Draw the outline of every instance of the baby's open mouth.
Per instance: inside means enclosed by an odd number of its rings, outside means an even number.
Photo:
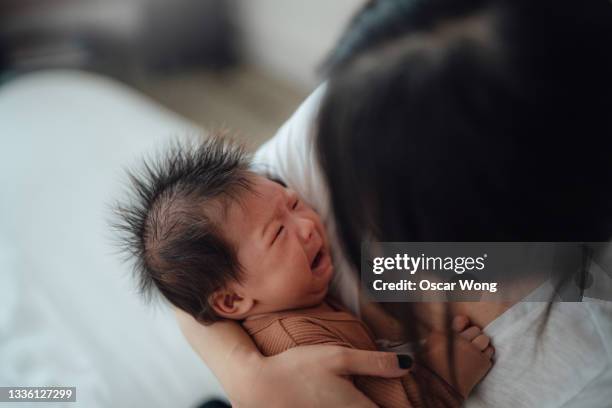
[[[311,264],[311,269],[314,270],[320,265],[321,261],[323,258],[323,251],[321,248],[317,253]]]

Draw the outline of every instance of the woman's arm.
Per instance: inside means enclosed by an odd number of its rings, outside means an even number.
[[[219,322],[209,326],[203,326],[185,312],[176,309],[176,316],[181,329],[191,346],[218,378],[228,395],[233,405],[239,407],[283,407],[290,406],[294,408],[315,406],[324,407],[376,407],[373,403],[354,387],[347,377],[351,375],[364,375],[391,378],[400,377],[409,371],[399,368],[397,356],[393,353],[365,351],[336,346],[307,346],[294,348],[272,357],[263,357],[244,330],[235,321]]]
[[[241,402],[240,391],[244,389],[244,385],[250,381],[249,375],[251,371],[255,372],[261,364],[262,356],[248,335],[235,321],[220,321],[208,326],[201,325],[190,315],[183,311],[175,308],[175,314],[181,330],[192,348],[217,377],[234,403]]]

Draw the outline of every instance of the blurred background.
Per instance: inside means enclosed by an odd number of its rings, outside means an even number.
[[[129,264],[120,258],[111,226],[113,203],[123,198],[126,188],[125,168],[133,168],[173,138],[198,135],[215,128],[228,127],[253,148],[270,138],[320,81],[316,70],[352,15],[364,1],[357,0],[1,0],[0,11],[0,386],[76,386],[77,403],[52,402],[52,407],[195,407],[209,397],[224,397],[223,390],[180,333],[172,312],[162,301],[146,305],[136,291]],[[24,402],[19,405],[39,407],[50,404]]]
[[[0,77],[3,82],[26,72],[55,68],[73,68],[91,71],[115,78],[137,89],[187,118],[205,126],[228,125],[258,143],[271,135],[299,103],[318,83],[317,68],[351,16],[364,0],[181,0],[1,0],[0,5]]]

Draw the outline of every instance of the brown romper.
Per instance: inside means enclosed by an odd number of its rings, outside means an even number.
[[[268,314],[243,321],[242,325],[253,339],[260,351],[267,356],[274,355],[294,347],[308,345],[335,345],[364,350],[376,350],[373,335],[365,324],[333,302],[328,302],[329,310],[323,311],[318,308],[293,310]],[[379,406],[388,408],[403,407],[459,407],[468,391],[475,385],[475,381],[458,379],[458,389],[467,390],[460,393],[449,385],[452,375],[448,363],[448,356],[446,348],[446,335],[431,335],[426,341],[425,357],[421,359],[425,364],[414,363],[410,372],[402,378],[390,379],[377,377],[357,376],[353,377],[354,385]],[[456,364],[469,365],[469,369],[478,374],[472,377],[480,379],[491,366],[490,360],[463,338],[455,337],[453,344]]]

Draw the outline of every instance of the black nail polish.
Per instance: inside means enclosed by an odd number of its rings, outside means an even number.
[[[401,369],[410,369],[413,363],[413,360],[409,355],[405,354],[397,354],[398,364]]]

